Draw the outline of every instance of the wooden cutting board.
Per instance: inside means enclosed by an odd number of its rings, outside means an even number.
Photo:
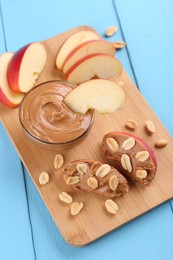
[[[104,202],[106,198],[90,193],[72,191],[70,187],[66,185],[61,175],[61,172],[63,168],[59,170],[55,170],[53,164],[54,157],[58,151],[50,150],[39,146],[28,138],[20,125],[18,118],[18,109],[11,110],[0,104],[0,114],[2,122],[21,158],[23,162],[55,222],[65,240],[72,245],[79,246],[85,245],[112,231],[131,220],[150,210],[160,204],[173,197],[173,162],[172,158],[173,144],[171,137],[142,96],[136,87],[129,78],[127,74],[123,72],[119,79],[125,83],[124,88],[127,95],[127,100],[125,109],[108,115],[99,115],[97,112],[93,127],[87,139],[80,145],[70,150],[62,151],[65,159],[65,164],[73,160],[85,158],[87,159],[100,160],[106,162],[100,151],[100,145],[104,134],[111,131],[128,131],[125,127],[125,123],[128,119],[133,118],[139,123],[139,127],[135,130],[134,134],[139,136],[148,142],[153,149],[158,160],[158,171],[156,177],[149,186],[142,188],[131,184],[130,190],[126,195],[116,200],[119,207],[117,214],[111,216],[104,210]],[[37,83],[53,79],[59,79],[63,78],[62,73],[55,68],[55,58],[59,48],[65,39],[76,31],[87,29],[94,30],[90,27],[82,26],[47,40],[43,42],[48,54],[48,62]],[[70,216],[70,205],[64,205],[57,197],[62,190],[70,193],[76,202],[81,200],[84,204],[84,208],[78,216]],[[152,120],[156,127],[156,133],[151,136],[147,135],[144,129],[144,122],[149,119]],[[39,176],[42,171],[47,171],[50,175],[50,182],[44,186],[40,186],[38,180]],[[155,141],[161,138],[168,139],[168,146],[161,149],[154,148]]]

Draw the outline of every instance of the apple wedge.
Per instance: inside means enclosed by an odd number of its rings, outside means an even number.
[[[62,69],[63,64],[66,58],[72,50],[78,46],[82,43],[92,40],[96,40],[101,38],[100,37],[96,32],[84,30],[77,32],[73,34],[68,38],[67,39],[62,45],[57,55],[56,60],[56,65],[58,69]]]
[[[13,108],[17,107],[21,102],[23,98],[23,94],[17,94],[12,91],[11,90],[8,84],[7,79],[7,68],[10,61],[13,56],[13,53],[7,52],[0,56],[0,102],[1,102],[8,107]]]
[[[64,74],[78,61],[84,57],[91,54],[98,53],[106,54],[112,56],[116,55],[115,54],[115,49],[113,45],[110,42],[102,40],[90,40],[92,41],[88,41],[81,44],[71,51],[65,60],[62,69]]]
[[[81,84],[75,88],[65,97],[64,102],[71,110],[84,114],[90,109],[96,109],[99,113],[103,114],[113,112],[120,109],[123,109],[125,104],[126,96],[124,91],[122,87],[121,87],[114,81],[106,79],[92,79]]]
[[[67,71],[66,76],[66,80],[73,83],[78,84],[79,84],[88,80],[92,79],[93,77],[104,78],[115,78],[119,76],[121,74],[122,70],[122,66],[120,62],[115,58],[111,56],[104,54],[96,53],[98,54],[91,54],[81,59],[77,62]]]
[[[157,170],[157,160],[155,155],[149,144],[141,138],[130,133],[119,132],[115,132],[115,134],[126,135],[126,136],[134,138],[138,142],[147,150],[151,157],[156,168]]]
[[[34,85],[36,81],[43,69],[46,63],[47,58],[47,54],[45,49],[43,45],[40,43],[32,43],[23,47],[16,52],[15,53],[9,64],[7,71],[7,77],[9,85],[13,92],[20,93],[22,92],[25,93],[31,89]]]

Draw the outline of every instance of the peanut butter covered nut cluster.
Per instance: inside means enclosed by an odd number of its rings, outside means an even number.
[[[111,166],[107,164],[104,164],[98,161],[86,160],[78,160],[72,162],[67,165],[66,166],[63,172],[63,176],[65,181],[67,185],[71,185],[75,190],[80,190],[88,192],[91,192],[103,195],[110,197],[118,197],[122,195],[128,191],[129,187],[127,181],[116,169]]]
[[[115,168],[126,176],[132,179],[133,181],[143,183],[141,184],[147,185],[154,177],[156,173],[157,167],[157,162],[154,153],[150,147],[145,141],[138,137],[127,133],[116,132],[112,132],[105,135],[103,139],[102,146],[102,151],[106,158],[112,160]]]

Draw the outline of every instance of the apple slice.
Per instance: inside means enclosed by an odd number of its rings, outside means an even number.
[[[21,102],[23,98],[23,94],[17,94],[12,91],[11,90],[8,84],[7,79],[7,68],[10,61],[13,56],[13,53],[7,52],[0,56],[0,101],[5,105],[11,108],[14,108],[18,106]]]
[[[8,68],[7,73],[8,82],[10,87],[13,91],[18,93],[23,92],[25,93],[31,89],[34,85],[36,81],[43,69],[46,63],[47,58],[47,54],[45,49],[43,45],[40,43],[32,43],[23,47],[16,52],[15,53],[9,64]]]
[[[92,31],[86,30],[82,31],[79,31],[73,34],[68,38],[67,39],[62,45],[57,55],[56,60],[56,66],[60,69],[62,69],[63,64],[66,58],[72,50],[82,43],[85,42],[92,40],[100,39],[100,36],[96,33]]]
[[[106,79],[92,79],[81,84],[75,88],[65,97],[64,102],[71,110],[84,114],[90,109],[94,109],[98,110],[98,112],[103,114],[113,112],[119,109],[123,109],[125,104],[126,97],[123,88],[121,87],[114,81]]]
[[[92,40],[83,43],[79,45],[69,53],[64,62],[62,69],[64,74],[78,61],[82,58],[88,55],[95,53],[99,53],[106,54],[112,56],[116,55],[115,54],[115,50],[114,46],[110,42],[102,40]]]
[[[136,140],[147,150],[151,157],[156,168],[157,170],[157,160],[155,155],[149,144],[141,138],[130,133],[120,132],[116,132],[115,134],[125,135],[129,137],[132,137]]]
[[[119,76],[121,74],[122,70],[122,66],[120,62],[115,58],[111,56],[104,54],[96,53],[98,54],[91,54],[81,59],[77,62],[67,71],[66,76],[67,81],[77,84],[79,84],[88,80],[89,80],[94,77],[103,78],[115,78]]]

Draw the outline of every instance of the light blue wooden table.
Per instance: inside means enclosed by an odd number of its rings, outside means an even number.
[[[43,40],[80,25],[88,25],[93,27],[104,37],[104,29],[112,24],[119,27],[118,33],[110,39],[111,41],[124,40],[127,44],[126,48],[118,52],[117,56],[132,79],[137,85],[143,95],[171,134],[173,134],[173,122],[172,118],[173,104],[173,0],[155,0],[80,0],[54,0],[46,1],[0,0],[0,52],[16,50],[28,42]],[[56,260],[100,259],[143,260],[173,260],[173,201],[171,200],[119,229],[105,237],[83,248],[75,248],[66,243],[59,232],[26,171],[23,167],[17,153],[1,124],[0,127],[0,260]]]

